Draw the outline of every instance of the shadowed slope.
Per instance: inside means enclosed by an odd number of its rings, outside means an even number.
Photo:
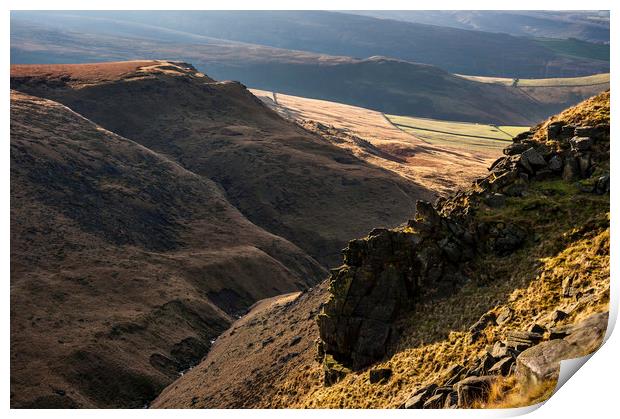
[[[216,184],[133,142],[107,131],[56,102],[11,92],[11,403],[12,407],[142,407],[182,371],[200,360],[210,347],[210,342],[256,300],[306,288],[323,278],[325,270],[296,246],[253,225],[228,203]]]
[[[374,225],[393,226],[405,221],[413,211],[413,202],[418,198],[432,199],[433,193],[411,181],[362,161],[345,151],[285,120],[264,105],[241,84],[233,82],[214,82],[185,63],[159,62],[116,80],[100,83],[74,82],[72,76],[58,83],[55,76],[39,76],[40,72],[29,72],[29,66],[13,67],[12,84],[16,89],[57,100],[106,128],[176,160],[179,164],[197,174],[214,180],[224,189],[230,202],[253,222],[272,232],[289,239],[325,265],[338,263],[340,250],[349,238],[363,234]],[[72,66],[62,66],[62,74]]]

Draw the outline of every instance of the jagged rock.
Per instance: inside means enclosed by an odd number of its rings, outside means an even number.
[[[542,155],[532,147],[530,147],[522,153],[519,162],[528,172],[533,173],[538,169],[548,166]]]
[[[491,354],[486,353],[479,359],[474,368],[469,371],[467,375],[470,376],[483,376],[487,375],[489,370],[497,361],[497,359],[490,355]]]
[[[599,347],[605,334],[608,321],[608,312],[594,314],[572,328],[572,333],[563,339],[556,339],[543,342],[521,353],[517,358],[516,374],[520,381],[526,386],[538,384],[546,381],[558,379],[559,371],[559,364],[561,360],[580,357],[590,353]]]
[[[495,359],[500,359],[505,357],[509,355],[510,353],[508,346],[503,342],[499,341],[494,344],[492,348],[488,351],[489,355]]]
[[[574,136],[576,126],[573,124],[569,124],[562,126],[562,127],[560,135],[560,139],[568,139]]]
[[[595,127],[587,126],[582,126],[580,127],[575,127],[574,132],[575,136],[580,137],[589,137],[597,132],[594,128]]]
[[[512,318],[513,312],[510,308],[506,307],[505,307],[498,313],[497,317],[496,322],[499,325],[503,324],[510,320]]]
[[[444,402],[446,394],[447,393],[438,393],[426,400],[423,405],[423,409],[439,409],[443,407]]]
[[[455,385],[458,397],[457,406],[460,408],[466,408],[470,406],[475,402],[481,400],[485,400],[493,383],[497,380],[497,376],[482,376],[480,377],[469,377],[461,381]]]
[[[561,157],[557,155],[553,155],[549,160],[548,165],[548,167],[551,171],[555,172],[559,172],[562,170],[563,166],[563,162]]]
[[[382,383],[388,382],[392,375],[392,370],[388,368],[380,368],[376,369],[371,369],[369,372],[369,381],[371,384]]]
[[[504,376],[508,375],[510,369],[514,363],[515,359],[511,356],[508,356],[503,358],[492,366],[489,370],[489,374],[494,375],[500,374]]]
[[[503,149],[503,153],[506,155],[510,156],[520,154],[527,150],[527,149],[531,147],[527,144],[519,143],[515,143],[511,144]]]
[[[572,285],[573,281],[573,277],[571,276],[566,276],[562,282],[562,296],[565,298],[572,296],[573,290]]]
[[[446,386],[451,386],[457,383],[462,378],[464,371],[465,373],[465,368],[461,365],[454,365],[448,372],[447,374],[450,378],[445,382]]]
[[[562,121],[556,121],[548,124],[547,129],[547,139],[550,140],[557,140],[560,134],[565,123]]]
[[[534,323],[533,325],[528,328],[528,332],[542,336],[546,332],[546,328],[540,324]]]
[[[579,152],[586,151],[590,150],[591,147],[593,142],[591,138],[589,137],[580,137],[574,136],[569,142],[571,146],[571,150],[574,151]]]
[[[458,393],[454,390],[446,394],[446,397],[443,408],[446,409],[450,409],[457,408],[458,404]]]
[[[422,408],[426,400],[433,394],[435,389],[437,388],[437,384],[431,384],[431,385],[423,387],[414,392],[406,402],[403,406],[407,409],[411,409]]]
[[[551,320],[552,323],[555,323],[564,319],[569,315],[565,312],[561,310],[555,310],[551,316],[550,320]]]
[[[502,191],[505,195],[514,197],[519,196],[523,196],[529,188],[528,183],[529,176],[525,173],[520,173],[519,178],[509,185],[506,186]]]
[[[519,133],[514,137],[512,138],[513,142],[517,143],[522,141],[534,135],[534,132],[530,130]]]
[[[469,331],[472,335],[472,340],[475,341],[481,337],[481,332],[485,329],[490,325],[496,325],[496,317],[494,313],[489,312],[482,315],[480,319],[473,325],[469,329]]]
[[[550,329],[549,332],[549,340],[560,339],[562,339],[568,336],[572,331],[572,325],[566,325],[562,326],[556,327]]]

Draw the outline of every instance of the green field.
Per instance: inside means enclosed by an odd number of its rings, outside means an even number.
[[[391,115],[385,115],[388,120],[400,129],[413,135],[431,144],[480,149],[496,148],[500,149],[511,143],[511,139],[518,134],[529,129],[529,127],[521,126],[501,126],[473,123],[438,120],[431,119]]]
[[[571,57],[602,60],[603,61],[609,61],[610,57],[610,49],[609,45],[592,43],[573,38],[565,39],[543,38],[536,38],[534,41],[547,48],[559,54]]]
[[[525,79],[518,79],[516,83],[516,87],[565,87],[588,86],[602,85],[610,82],[610,73],[603,73],[589,76],[566,78]],[[511,78],[490,77],[478,76],[458,75],[458,76],[469,80],[486,83],[495,84],[500,84],[508,86],[515,86],[515,80]]]

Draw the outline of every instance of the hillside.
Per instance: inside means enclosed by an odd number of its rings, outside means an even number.
[[[152,407],[289,407],[379,408],[504,407],[526,405],[548,398],[556,383],[559,360],[585,355],[600,346],[606,328],[609,294],[609,95],[608,91],[567,110],[517,136],[491,168],[489,175],[434,205],[418,202],[415,218],[397,229],[375,229],[366,237],[351,241],[344,253],[344,264],[331,272],[328,281],[296,297],[274,301],[237,322],[216,341],[214,348],[229,348],[234,353],[244,354],[244,369],[233,375],[225,375],[239,360],[214,349],[198,366],[163,391]]]
[[[133,37],[140,41],[151,39],[161,42],[202,44],[208,38],[247,43],[290,50],[298,50],[324,54],[365,58],[375,56],[383,56],[437,66],[449,72],[480,75],[529,78],[582,76],[609,71],[609,61],[566,54],[565,47],[558,52],[557,45],[547,45],[528,38],[489,32],[407,22],[341,13],[320,11],[83,11],[15,11],[11,13],[11,21],[44,22],[47,27],[95,35],[117,35]],[[590,51],[598,47],[609,50],[609,46],[592,45],[581,50]]]
[[[139,37],[132,37],[120,26],[114,33],[92,34],[84,27],[82,32],[73,32],[65,28],[49,28],[39,22],[33,23],[18,19],[11,25],[11,60],[13,64],[85,62],[171,57],[193,63],[198,69],[216,79],[240,81],[247,86],[297,96],[339,102],[392,114],[450,120],[512,125],[529,125],[606,89],[606,85],[581,86],[567,85],[550,89],[514,89],[509,85],[479,83],[485,79],[466,80],[434,66],[381,57],[357,58],[283,49],[203,37],[187,37],[164,42],[159,38],[168,36],[167,32],[159,36],[157,31],[144,28]],[[487,106],[492,102],[498,106]]]
[[[470,183],[472,179],[472,173],[484,173],[485,169],[500,155],[500,150],[470,150],[465,146],[449,147],[432,145],[420,138],[405,132],[394,125],[381,113],[364,108],[332,102],[251,89],[252,93],[285,118],[289,119],[309,130],[317,133],[337,147],[343,148],[361,160],[395,173],[441,195],[446,195]]]
[[[559,39],[575,38],[580,40],[598,43],[609,43],[610,11],[562,11],[540,10],[531,11],[523,10],[480,11],[470,10],[444,10],[428,11],[424,10],[402,11],[375,10],[373,11],[357,11],[349,13],[359,14],[386,19],[393,19],[411,22],[490,32],[506,33],[517,36],[534,37],[545,37]]]
[[[358,159],[349,152],[327,142],[321,137],[283,119],[264,105],[242,85],[236,82],[216,82],[184,63],[154,62],[106,82],[95,83],[80,76],[84,67],[106,68],[109,64],[41,66],[12,66],[11,88],[60,102],[105,128],[166,156],[197,175],[215,181],[223,190],[228,200],[252,222],[296,244],[325,266],[337,263],[341,249],[348,239],[361,234],[373,225],[393,226],[405,221],[416,199],[433,197],[435,193],[412,181]]]
[[[105,129],[56,102],[11,91],[11,407],[141,407],[184,370],[200,360],[209,349],[210,343],[253,303],[267,297],[308,288],[324,277],[325,269],[295,245],[252,224],[228,202],[216,184],[185,169],[169,159]],[[102,82],[143,64],[138,62],[112,65],[104,69],[85,68],[79,76]]]

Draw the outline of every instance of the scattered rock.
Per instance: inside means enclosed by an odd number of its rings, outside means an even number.
[[[289,344],[289,346],[294,346],[300,342],[302,338],[300,337],[302,336],[295,336],[291,341]]]
[[[513,311],[509,308],[505,307],[498,313],[497,317],[496,322],[499,326],[505,323],[511,319],[513,315]]]
[[[496,315],[490,312],[482,315],[480,319],[476,323],[470,327],[469,332],[471,333],[472,337],[471,336],[472,341],[476,341],[483,335],[480,333],[490,325],[496,325]]]
[[[495,364],[489,369],[489,374],[494,375],[500,374],[504,376],[508,375],[510,369],[516,360],[511,356],[507,356],[499,361]]]
[[[564,319],[569,315],[565,312],[561,310],[555,310],[551,316],[551,322],[554,323],[555,323]]]
[[[442,408],[444,403],[445,397],[445,393],[439,393],[435,395],[426,400],[423,405],[423,409],[438,409]]]
[[[461,381],[455,385],[458,400],[456,405],[460,408],[466,408],[470,406],[475,402],[481,400],[485,400],[493,383],[497,380],[497,376],[482,376],[480,377],[469,377]]]
[[[411,409],[422,408],[426,400],[433,394],[435,389],[438,387],[435,383],[430,385],[426,386],[419,389],[414,392],[407,401],[404,406],[407,409]]]

